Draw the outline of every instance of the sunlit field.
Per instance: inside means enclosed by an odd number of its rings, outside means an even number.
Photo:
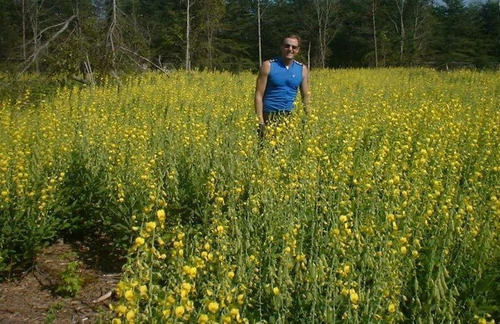
[[[62,235],[99,232],[113,238],[117,247],[129,252],[111,306],[115,323],[491,323],[500,316],[500,180],[500,73],[464,71],[444,73],[426,69],[389,69],[381,70],[312,70],[310,115],[305,115],[299,104],[289,121],[268,128],[263,142],[257,135],[257,120],[253,110],[254,74],[203,73],[150,74],[94,88],[60,90],[57,95],[35,105],[26,100],[0,102],[0,270],[6,273],[29,260],[40,246]]]

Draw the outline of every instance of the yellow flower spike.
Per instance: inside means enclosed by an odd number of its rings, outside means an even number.
[[[127,290],[124,295],[125,299],[129,301],[130,302],[132,302],[133,301],[135,296],[134,297],[134,292],[131,290]]]
[[[134,322],[136,314],[134,310],[131,310],[127,312],[126,317],[127,321],[130,322]]]
[[[208,304],[208,309],[211,313],[215,314],[219,309],[219,304],[217,302],[213,301]]]
[[[208,323],[209,319],[208,315],[204,314],[201,314],[198,319],[198,323],[200,324],[204,324]]]
[[[141,285],[139,288],[140,294],[142,297],[146,297],[148,292],[148,289],[146,285]]]
[[[153,222],[147,222],[146,225],[146,230],[147,232],[151,232],[154,231],[157,225],[156,222],[152,221]]]
[[[166,217],[166,213],[165,213],[164,209],[159,209],[161,210],[158,210],[156,215],[159,221],[162,223],[164,222]]]
[[[165,243],[161,237],[158,237],[157,240],[158,244],[161,246],[165,245]]]
[[[241,294],[237,296],[237,301],[239,305],[243,305],[245,296],[244,294]]]
[[[350,289],[349,294],[350,300],[353,304],[357,304],[359,301],[359,296],[354,289]]]
[[[144,244],[145,242],[144,238],[142,237],[137,237],[135,240],[135,244],[136,246],[140,246]]]
[[[187,312],[192,312],[194,309],[194,302],[192,300],[188,300],[186,303],[185,307]]]
[[[185,309],[184,306],[180,305],[182,306],[177,306],[174,311],[174,313],[177,318],[181,318],[184,314],[185,313]]]
[[[166,307],[169,307],[173,305],[175,301],[175,299],[172,295],[168,295],[170,296],[166,297],[165,302],[164,302]]]
[[[230,311],[230,313],[231,317],[235,318],[235,319],[239,317],[240,316],[240,312],[239,309],[235,308],[232,308]]]
[[[181,285],[181,289],[187,291],[189,294],[190,290],[191,292],[192,286],[190,283],[184,282]]]
[[[114,311],[121,315],[125,314],[127,311],[127,307],[123,305],[120,305],[116,307],[115,306]]]

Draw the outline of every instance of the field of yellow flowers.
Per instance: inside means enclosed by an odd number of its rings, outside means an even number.
[[[294,115],[282,124],[268,128],[265,141],[259,141],[253,107],[255,75],[201,72],[145,75],[88,89],[66,88],[34,107],[27,98],[0,102],[0,271],[9,272],[31,258],[40,246],[62,235],[98,229],[128,251],[121,279],[116,289],[118,300],[109,305],[115,316],[113,323],[491,323],[500,316],[500,182],[500,73],[461,71],[446,73],[425,69],[394,69],[370,70],[313,70],[311,77],[311,114],[304,115],[299,104]]]

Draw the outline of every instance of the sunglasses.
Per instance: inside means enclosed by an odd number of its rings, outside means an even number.
[[[299,48],[299,46],[288,44],[284,43],[286,44],[283,44],[283,47],[286,48],[292,48],[293,50],[297,50],[295,49]]]

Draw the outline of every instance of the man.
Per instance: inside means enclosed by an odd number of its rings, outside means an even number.
[[[297,91],[300,87],[301,97],[306,114],[309,100],[308,85],[309,72],[306,66],[295,60],[295,56],[300,52],[300,37],[296,35],[289,35],[284,38],[281,48],[281,57],[263,62],[257,79],[254,102],[255,110],[258,117],[261,131],[268,122],[290,114],[294,107]]]

